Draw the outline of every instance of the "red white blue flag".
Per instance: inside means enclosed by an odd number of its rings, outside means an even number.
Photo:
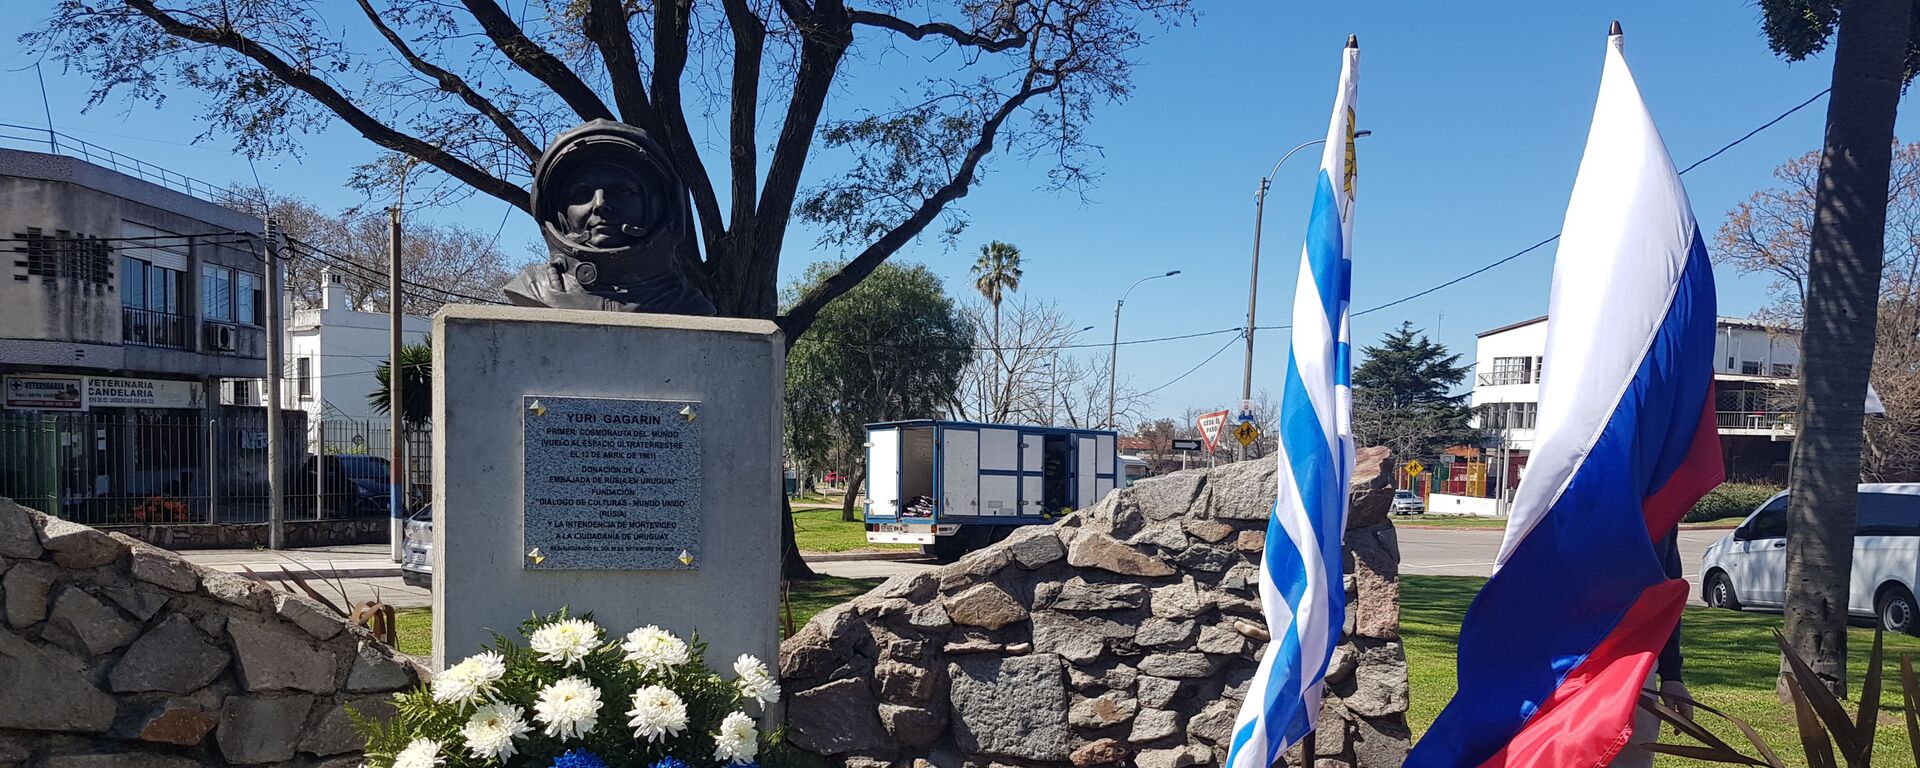
[[[1459,636],[1457,693],[1407,759],[1409,768],[1507,766],[1596,768],[1607,764],[1628,741],[1636,699],[1688,596],[1687,582],[1667,577],[1654,548],[1693,503],[1722,480],[1722,464],[1712,405],[1715,292],[1709,257],[1680,180],[1622,56],[1621,36],[1610,36],[1595,113],[1556,255],[1535,441],[1492,576],[1468,610]]]

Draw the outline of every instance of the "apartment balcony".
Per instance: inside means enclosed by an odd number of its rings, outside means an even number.
[[[1530,384],[1537,382],[1537,377],[1533,371],[1519,370],[1521,371],[1499,371],[1476,374],[1476,385],[1481,386],[1496,386]]]
[[[172,349],[187,349],[187,336],[188,319],[181,315],[123,306],[122,322],[123,342],[131,345]]]
[[[1793,413],[1780,411],[1718,411],[1716,415],[1718,432],[1723,435],[1768,436],[1778,440],[1789,440],[1795,435]]]

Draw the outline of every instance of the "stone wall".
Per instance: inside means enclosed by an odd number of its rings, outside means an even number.
[[[780,662],[789,701],[786,714],[792,743],[857,768],[1132,765],[1145,768],[1223,765],[1232,726],[1266,639],[1255,580],[1276,488],[1274,458],[1203,471],[1183,472],[1137,484],[1053,525],[1020,528],[1004,541],[936,571],[891,579],[867,595],[822,613],[782,646]],[[1361,450],[1348,531],[1345,586],[1350,601],[1342,641],[1335,653],[1316,740],[1317,768],[1400,766],[1408,747],[1406,665],[1399,640],[1398,547],[1389,514],[1392,472],[1385,448]]]
[[[166,549],[249,549],[269,546],[269,526],[265,523],[167,523],[169,524],[100,526],[100,530],[121,534]],[[389,516],[320,520],[293,520],[285,522],[286,546],[293,548],[319,547],[389,542],[391,524]]]
[[[424,671],[314,600],[272,591],[247,578],[195,567],[175,555],[130,538],[51,518],[0,498],[0,695],[0,768],[109,768],[271,765],[299,768],[346,768],[359,765],[361,744],[344,711],[349,706],[369,715],[386,715],[390,693],[424,680]]]

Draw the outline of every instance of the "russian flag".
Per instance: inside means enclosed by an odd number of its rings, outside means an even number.
[[[1667,577],[1653,548],[1697,499],[1724,479],[1711,395],[1715,292],[1708,254],[1679,178],[1622,56],[1622,37],[1610,35],[1595,113],[1562,232],[1555,264],[1534,447],[1491,578],[1468,609],[1458,642],[1458,692],[1408,758],[1411,768],[1482,766],[1605,766],[1628,741],[1637,695],[1682,611],[1689,585]]]
[[[1342,69],[1320,167],[1294,296],[1292,333],[1281,400],[1276,503],[1270,519],[1259,579],[1262,609],[1271,638],[1239,710],[1225,768],[1269,768],[1284,750],[1312,734],[1321,705],[1325,674],[1340,632],[1345,610],[1342,580],[1342,543],[1348,509],[1348,485],[1355,461],[1350,408],[1351,371],[1349,313],[1356,172],[1355,129],[1359,50],[1351,35],[1342,54]]]

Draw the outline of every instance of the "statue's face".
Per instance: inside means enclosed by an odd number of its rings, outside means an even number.
[[[646,220],[645,202],[637,175],[625,168],[608,164],[596,164],[584,168],[569,181],[563,191],[561,212],[568,238],[594,248],[620,248],[633,244],[642,233],[640,228]]]

